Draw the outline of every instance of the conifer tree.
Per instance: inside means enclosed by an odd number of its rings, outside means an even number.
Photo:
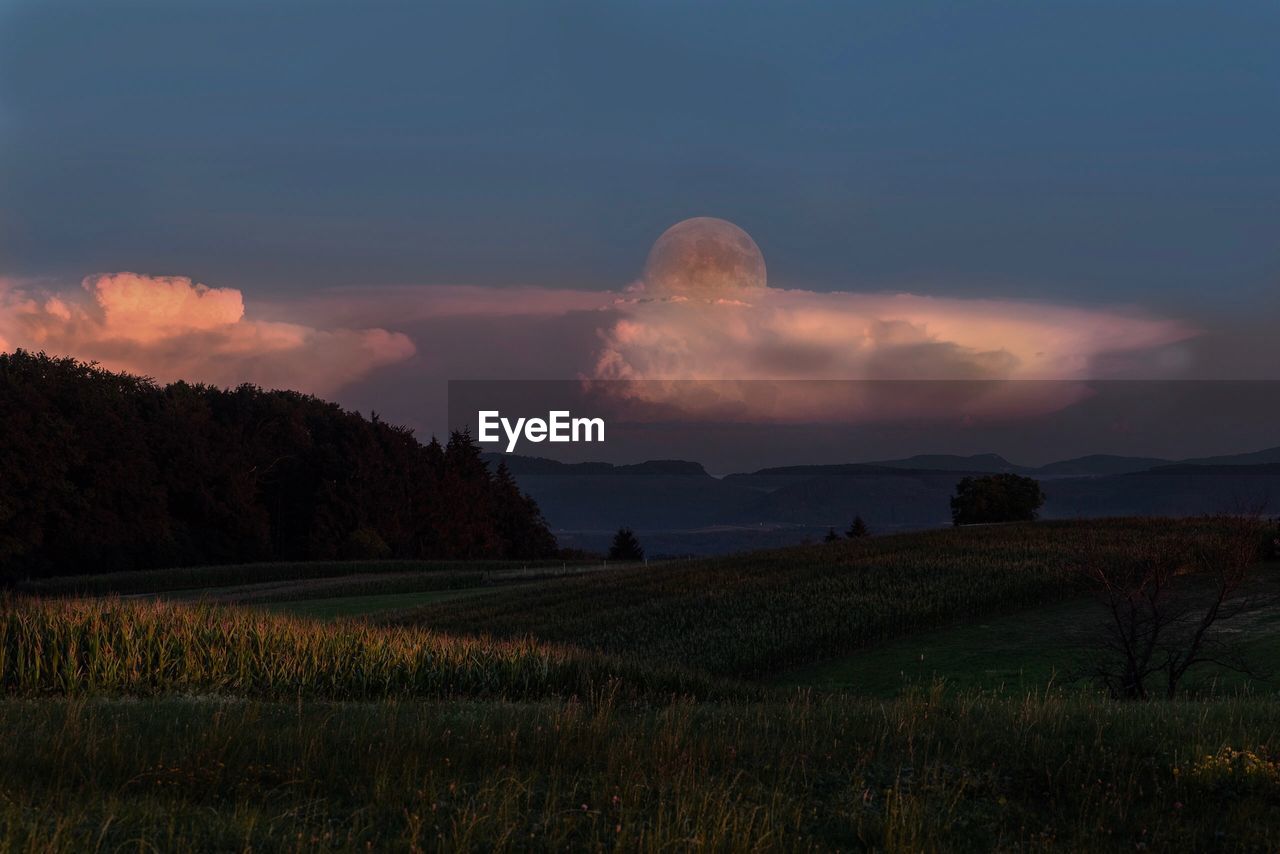
[[[616,534],[607,557],[612,560],[639,561],[644,559],[644,551],[633,531],[627,527],[621,527]]]

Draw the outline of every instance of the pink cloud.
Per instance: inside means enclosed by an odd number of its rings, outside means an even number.
[[[240,291],[229,288],[210,288],[184,277],[166,277],[144,276],[132,273],[117,273],[90,277],[83,282],[84,287],[93,297],[102,314],[102,329],[106,337],[145,343],[203,330],[229,330],[244,318],[244,304]]]
[[[602,350],[596,365],[596,378],[656,379],[1091,379],[1097,359],[1106,354],[1147,350],[1191,338],[1196,330],[1179,321],[1148,317],[1131,311],[1075,308],[1027,302],[769,289],[757,292],[750,301],[637,300],[618,309],[626,316],[601,334]]]
[[[324,396],[358,380],[376,368],[409,358],[416,350],[408,336],[381,328],[318,328],[302,324],[248,318],[241,292],[233,288],[210,288],[184,277],[157,277],[125,272],[86,277],[81,293],[42,293],[12,284],[0,286],[0,347],[33,349],[100,362],[106,367],[152,376],[161,381],[181,379],[227,385],[251,382],[270,387],[292,388]]]
[[[759,289],[745,300],[637,299],[617,309],[624,316],[601,332],[601,346],[591,378],[615,381],[614,393],[689,417],[735,420],[852,422],[943,414],[977,419],[1053,412],[1089,393],[1081,381],[1096,378],[1103,357],[1148,351],[1191,338],[1196,331],[1181,322],[1147,316],[1131,311],[1077,308],[1027,302]],[[868,383],[832,383],[849,380],[1073,380],[1069,383],[998,383],[919,386],[916,394],[898,383],[890,395]],[[945,388],[962,398],[946,399]]]

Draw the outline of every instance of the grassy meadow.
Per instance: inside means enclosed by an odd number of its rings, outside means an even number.
[[[712,559],[642,566],[333,564],[310,568],[180,570],[178,583],[146,572],[85,582],[75,580],[12,592],[0,602],[0,719],[8,736],[0,749],[0,851],[706,850],[710,851],[1277,850],[1280,846],[1280,701],[1270,681],[1215,682],[1176,701],[1128,703],[1108,699],[1087,682],[1062,679],[1077,634],[1100,616],[1071,583],[1068,567],[1085,541],[1104,546],[1175,535],[1198,522],[1107,521],[1000,526],[893,536]],[[1260,609],[1240,629],[1263,659],[1280,650],[1280,615]],[[1276,565],[1264,565],[1260,584],[1275,585]]]
[[[1280,842],[1276,816],[1280,767],[1267,749],[1280,735],[1273,702],[1261,699],[1120,706],[1052,695],[1015,699],[922,692],[888,703],[839,696],[740,703],[618,704],[611,695],[533,703],[451,702],[267,703],[222,697],[8,699],[0,704],[0,721],[24,735],[7,743],[0,770],[0,829],[10,850],[693,850],[1273,850]]]

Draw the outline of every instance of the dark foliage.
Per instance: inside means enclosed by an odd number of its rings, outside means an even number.
[[[830,543],[838,541],[842,538],[835,532],[834,528],[830,528],[824,538],[824,542]]]
[[[1039,509],[1044,503],[1045,497],[1039,483],[1035,479],[1014,474],[997,474],[981,477],[965,477],[957,484],[956,493],[950,502],[954,525],[1031,521],[1037,518]]]
[[[634,532],[630,528],[624,527],[619,529],[611,545],[607,558],[613,560],[638,561],[644,559],[644,552]]]
[[[861,515],[855,517],[850,527],[846,533],[846,536],[851,539],[857,539],[869,536],[869,530]]]
[[[455,432],[444,447],[434,440],[424,447],[409,431],[294,391],[267,391],[248,385],[228,390],[180,382],[162,387],[146,379],[107,371],[75,360],[18,352],[0,357],[0,579],[171,566],[254,561],[401,558],[529,558],[553,555],[557,546],[533,500],[521,493],[505,469],[491,473],[468,434]]]

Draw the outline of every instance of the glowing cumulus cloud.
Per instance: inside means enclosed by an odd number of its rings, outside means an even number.
[[[162,277],[124,272],[87,277],[81,293],[46,293],[13,284],[0,284],[0,348],[25,348],[101,362],[104,367],[151,376],[163,382],[181,379],[227,385],[251,382],[270,387],[290,388],[326,395],[359,379],[377,367],[408,359],[416,350],[408,336],[380,328],[317,328],[300,324],[247,319],[241,291],[231,288],[210,288],[184,277]]]

